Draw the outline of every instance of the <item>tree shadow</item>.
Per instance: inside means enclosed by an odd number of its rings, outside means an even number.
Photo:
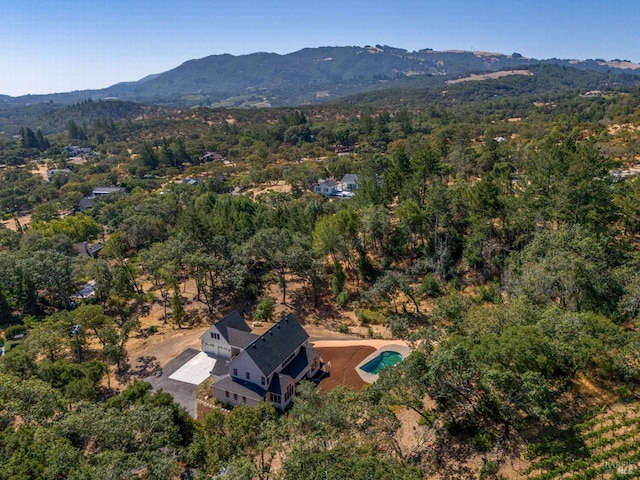
[[[327,323],[331,320],[340,318],[342,315],[339,305],[329,296],[323,295],[319,295],[314,298],[314,294],[311,289],[302,288],[288,292],[286,305],[293,310],[294,315],[302,322],[310,313],[314,313],[323,323]]]
[[[155,356],[141,356],[136,358],[133,365],[128,364],[116,372],[117,380],[121,383],[127,383],[134,378],[143,379],[152,376],[158,376],[162,375],[163,370]]]

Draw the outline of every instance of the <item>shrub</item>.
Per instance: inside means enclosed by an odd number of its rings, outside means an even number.
[[[469,439],[469,443],[476,451],[481,452],[487,452],[492,448],[493,444],[493,435],[489,432],[481,431]]]
[[[340,295],[343,291],[346,277],[342,267],[341,263],[336,261],[334,265],[334,274],[332,280],[332,290],[335,296]]]
[[[5,337],[8,341],[9,340],[13,339],[16,335],[23,334],[27,333],[27,329],[25,325],[13,325],[8,327],[5,331]]]
[[[356,314],[359,320],[363,325],[374,324],[382,324],[386,323],[384,316],[378,312],[366,309],[356,309]]]
[[[409,328],[409,322],[408,318],[404,315],[394,315],[389,318],[389,325],[392,336],[398,338],[403,338],[407,336]]]
[[[433,315],[437,318],[453,321],[454,323],[460,321],[467,310],[471,302],[469,298],[465,297],[457,291],[455,291],[445,297],[438,299],[436,307],[433,311]]]
[[[432,297],[437,297],[442,295],[442,290],[437,280],[431,273],[427,273],[423,279],[422,286],[421,285],[422,292]]]
[[[499,303],[501,298],[494,284],[489,284],[480,286],[479,292],[478,301],[481,302]]]
[[[487,461],[483,466],[482,471],[481,469],[480,479],[486,479],[491,478],[500,479],[504,477],[496,477],[499,470],[499,464],[495,461]]]
[[[345,334],[349,333],[349,328],[347,324],[341,323],[338,328],[339,333],[341,333]]]
[[[269,321],[272,319],[274,311],[274,301],[268,297],[261,300],[258,304],[255,311],[254,316],[255,320]]]
[[[249,282],[240,290],[240,294],[243,299],[250,301],[254,301],[258,296],[259,292],[259,288],[257,284],[253,282]]]
[[[623,400],[627,398],[629,398],[633,396],[633,392],[628,388],[625,386],[619,386],[615,388],[616,395]]]
[[[342,307],[346,307],[349,302],[350,298],[350,294],[346,291],[342,290],[336,297],[336,302]]]

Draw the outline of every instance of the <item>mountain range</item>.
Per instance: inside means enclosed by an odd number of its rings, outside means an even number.
[[[116,99],[151,104],[180,107],[209,106],[247,107],[300,105],[324,102],[348,95],[410,85],[437,86],[449,80],[483,73],[525,68],[542,64],[551,64],[609,74],[614,83],[618,77],[627,76],[640,77],[640,65],[618,59],[607,61],[602,59],[580,60],[527,58],[517,53],[505,54],[470,51],[436,51],[429,49],[412,51],[386,46],[377,45],[361,47],[354,46],[307,48],[285,55],[262,52],[239,56],[227,55],[215,55],[188,61],[173,69],[159,74],[150,75],[138,81],[119,83],[104,89],[42,95],[29,95],[18,97],[0,96],[0,105],[21,105],[39,103],[72,104],[89,99]]]

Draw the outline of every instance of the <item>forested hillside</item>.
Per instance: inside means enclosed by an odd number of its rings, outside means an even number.
[[[577,73],[558,66],[537,66],[529,74],[433,87],[382,91],[322,105],[259,109],[176,109],[97,101],[41,111],[0,140],[0,314],[6,351],[0,362],[0,478],[177,478],[189,468],[197,478],[321,479],[580,478],[627,478],[638,475],[637,398],[640,375],[640,180],[636,175],[640,149],[640,91],[629,83],[611,84],[608,74]],[[269,405],[212,410],[204,419],[193,420],[171,397],[138,380],[124,387],[134,340],[214,322],[235,307],[248,318],[267,319],[274,303],[307,324],[360,336],[402,339],[413,345],[413,354],[360,391],[339,387],[328,393],[303,382],[290,410],[280,415]],[[312,191],[320,179],[340,180],[346,173],[359,175],[353,197],[326,197]],[[164,318],[144,329],[141,321],[154,305],[164,309]],[[103,246],[94,257],[78,254],[75,243]],[[91,197],[95,187],[122,187],[123,191]]]
[[[323,103],[348,95],[399,87],[412,88],[419,86],[443,86],[448,80],[463,78],[473,74],[533,68],[544,65],[562,67],[574,72],[583,71],[585,76],[597,72],[613,86],[623,77],[636,83],[640,77],[640,65],[624,60],[589,59],[585,60],[527,58],[518,53],[508,54],[460,50],[438,51],[428,48],[410,51],[385,45],[363,46],[351,46],[307,48],[284,55],[262,52],[236,56],[225,54],[189,60],[165,72],[155,72],[137,81],[119,83],[103,89],[14,97],[0,95],[0,106],[48,104],[68,105],[82,102],[90,98],[129,101],[183,108],[197,106],[244,107],[290,106]],[[561,87],[563,83],[556,83],[551,89]]]

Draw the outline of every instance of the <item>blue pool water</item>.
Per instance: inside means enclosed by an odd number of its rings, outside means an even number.
[[[377,374],[383,369],[394,365],[398,363],[404,359],[401,354],[397,352],[393,351],[384,351],[377,356],[373,359],[360,367],[364,371],[371,374]]]

